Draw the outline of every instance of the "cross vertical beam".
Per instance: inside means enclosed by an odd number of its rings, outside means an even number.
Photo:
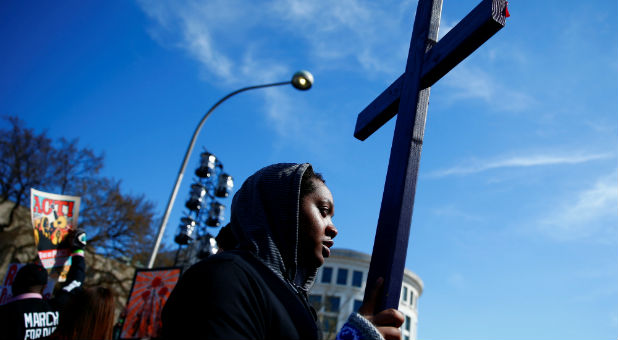
[[[505,25],[506,0],[484,0],[437,43],[442,4],[442,0],[419,0],[415,20],[405,72],[398,79],[359,114],[354,136],[363,141],[397,113],[397,118],[378,223],[365,292],[365,301],[373,289],[378,278],[383,277],[385,281],[375,312],[390,308],[398,308],[405,264],[421,153],[431,84],[432,85],[480,46]]]
[[[401,97],[399,107],[380,212],[365,293],[365,301],[379,277],[384,277],[383,293],[375,311],[398,307],[410,229],[414,199],[428,104],[430,88],[420,89],[420,82],[425,53],[431,43],[437,40],[442,4],[442,0],[419,0],[413,30],[403,83],[402,93],[413,94]]]

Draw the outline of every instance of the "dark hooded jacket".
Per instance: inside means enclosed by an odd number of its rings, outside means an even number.
[[[318,268],[305,268],[298,262],[299,236],[299,202],[301,178],[310,165],[306,164],[275,164],[262,169],[247,179],[234,197],[232,205],[231,228],[238,242],[237,248],[210,257],[193,266],[183,275],[167,301],[162,314],[164,338],[171,339],[320,339],[322,335],[315,311],[307,301],[307,292],[313,283]]]

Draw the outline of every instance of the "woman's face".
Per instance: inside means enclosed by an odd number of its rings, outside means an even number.
[[[325,258],[330,256],[330,249],[334,244],[333,239],[337,234],[337,230],[332,221],[334,214],[334,203],[332,195],[330,191],[325,184],[318,180],[314,179],[315,190],[301,198],[300,203],[300,229],[299,262],[316,268],[324,264]]]

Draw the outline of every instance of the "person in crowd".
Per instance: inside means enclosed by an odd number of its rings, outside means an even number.
[[[0,331],[3,339],[9,340],[16,339],[35,339],[51,335],[59,324],[59,312],[67,302],[70,297],[81,289],[85,276],[84,248],[86,244],[86,233],[80,230],[72,232],[70,236],[72,252],[72,263],[62,288],[52,299],[44,300],[42,296],[43,290],[47,283],[48,277],[46,269],[39,264],[31,263],[25,265],[18,271],[11,287],[13,297],[7,304],[0,306]]]
[[[90,339],[93,340],[111,340],[113,335],[115,298],[113,293],[110,289],[103,287],[94,287],[85,289],[75,293],[68,301],[66,305],[60,313],[60,323],[56,330],[48,339],[52,340]]]
[[[181,277],[163,309],[163,337],[170,339],[322,339],[322,333],[316,312],[307,299],[308,292],[314,281],[318,269],[329,255],[338,232],[333,223],[334,209],[333,197],[321,175],[314,172],[310,163],[298,164],[282,163],[265,167],[247,179],[233,198],[230,227],[238,245],[234,248],[209,257],[193,266]],[[403,315],[392,308],[374,315],[372,309],[377,295],[372,293],[373,301],[369,301],[360,309],[364,315],[353,313],[339,334],[346,339],[398,339],[402,336],[399,328],[403,322]]]

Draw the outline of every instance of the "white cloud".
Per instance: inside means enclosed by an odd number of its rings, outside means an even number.
[[[184,46],[190,53],[194,57],[219,78],[228,79],[232,77],[232,70],[233,64],[232,60],[220,52],[214,47],[210,32],[207,27],[196,21],[194,17],[190,16],[182,22],[183,26],[183,40]]]
[[[413,3],[386,5],[363,0],[323,1],[276,0],[257,3],[240,0],[186,1],[162,1],[140,0],[140,4],[145,13],[152,19],[153,25],[149,30],[153,39],[165,46],[184,50],[189,57],[199,62],[202,76],[209,82],[231,88],[275,81],[287,80],[295,70],[291,66],[298,62],[298,51],[288,52],[281,48],[297,48],[303,53],[302,68],[319,68],[333,69],[352,68],[388,78],[404,69],[410,31],[413,21]],[[259,91],[265,100],[264,113],[269,124],[280,138],[291,137],[298,133],[308,120],[297,114],[297,105],[276,91]],[[280,58],[278,54],[288,55],[291,59]],[[403,11],[392,11],[399,6]]]
[[[258,58],[270,60],[268,51],[278,50],[281,39],[297,40],[298,48],[312,58],[315,65],[328,65],[332,67],[349,66],[360,67],[366,71],[390,76],[405,68],[406,54],[398,55],[402,45],[407,47],[414,16],[414,3],[380,4],[362,0],[323,1],[273,0],[257,4],[241,0],[219,1],[156,1],[140,0],[141,6],[156,24],[152,34],[159,42],[164,36],[175,42],[171,43],[183,49],[200,62],[207,72],[227,82],[233,83],[238,76],[237,70],[243,67],[243,56],[246,52],[247,42],[262,44],[264,49]],[[404,10],[396,12],[392,8],[405,6]],[[356,65],[350,65],[350,59],[355,61]]]
[[[301,130],[303,125],[300,117],[294,115],[294,105],[288,96],[282,95],[281,92],[272,90],[265,91],[267,101],[266,114],[270,122],[272,127],[279,136],[285,137],[302,136]]]
[[[361,68],[366,72],[390,78],[404,70],[417,1],[390,1],[377,3],[366,0],[314,1],[292,0],[271,0],[257,3],[240,0],[185,1],[165,1],[139,0],[141,7],[155,21],[155,27],[151,30],[153,37],[163,44],[177,46],[185,50],[203,66],[206,72],[230,84],[235,84],[241,76],[264,70],[253,68],[248,70],[243,62],[248,46],[257,44],[264,48],[253,56],[269,66],[281,64],[281,60],[273,60],[270,52],[281,48],[281,39],[288,39],[286,45],[295,40],[298,46],[316,67],[337,68]],[[455,98],[483,98],[489,101],[498,90],[503,98],[509,92],[521,99],[528,99],[523,95],[495,88],[495,81],[479,70],[460,67],[455,69],[447,81],[458,93]],[[458,23],[442,18],[441,38]]]
[[[444,85],[450,89],[446,98],[450,103],[461,100],[479,99],[488,104],[492,105],[492,109],[496,110],[517,112],[522,111],[534,105],[536,101],[533,97],[523,92],[515,90],[498,81],[495,76],[478,67],[472,66],[466,63],[462,63],[449,72],[442,81]],[[495,58],[489,52],[490,58]]]
[[[577,164],[597,160],[607,159],[613,157],[611,154],[594,154],[578,153],[580,154],[560,155],[543,154],[535,155],[517,156],[505,158],[501,158],[492,160],[473,161],[446,169],[429,172],[428,177],[432,178],[436,178],[454,175],[467,175],[500,168],[527,167],[566,164]]]
[[[402,46],[407,48],[415,10],[408,2],[402,13],[393,11],[394,5],[360,0],[324,1],[274,0],[270,7],[277,18],[281,18],[288,33],[297,36],[308,44],[307,53],[316,59],[316,64],[335,63],[329,67],[360,67],[366,72],[391,76],[405,69],[406,53],[398,54]]]
[[[539,220],[538,227],[540,231],[553,239],[560,241],[569,241],[587,239],[603,242],[618,242],[618,182],[616,173],[613,174],[599,178],[592,186],[581,191],[565,197],[562,202],[558,202],[552,210],[544,217]]]
[[[362,72],[366,78],[383,77],[385,81],[392,81],[404,70],[417,1],[390,1],[377,3],[369,0],[314,1],[292,0],[270,0],[257,3],[243,0],[222,0],[200,1],[187,0],[171,1],[138,0],[143,10],[152,20],[153,24],[149,31],[153,38],[162,45],[183,50],[191,58],[199,62],[202,76],[211,83],[227,87],[247,86],[247,78],[256,83],[288,79],[297,66],[316,70],[348,70],[352,72]],[[501,99],[507,96],[518,97],[511,101],[525,107],[532,101],[526,95],[508,90],[500,86],[484,72],[459,65],[444,81],[453,89],[453,99],[480,98],[487,102],[495,100],[499,90]],[[275,108],[279,108],[286,104],[271,102],[280,98],[261,92],[266,101],[267,118],[280,120],[285,112],[273,113]],[[270,122],[275,126],[288,123],[292,124],[288,129],[276,128],[279,134],[301,123],[294,118],[286,116],[282,122]],[[443,19],[442,35],[455,25]],[[285,51],[284,48],[294,48],[298,51]]]
[[[443,217],[447,217],[454,218],[460,221],[474,222],[476,223],[480,222],[485,219],[480,216],[474,215],[464,211],[452,205],[440,206],[442,207],[433,208],[431,211],[434,215]]]

